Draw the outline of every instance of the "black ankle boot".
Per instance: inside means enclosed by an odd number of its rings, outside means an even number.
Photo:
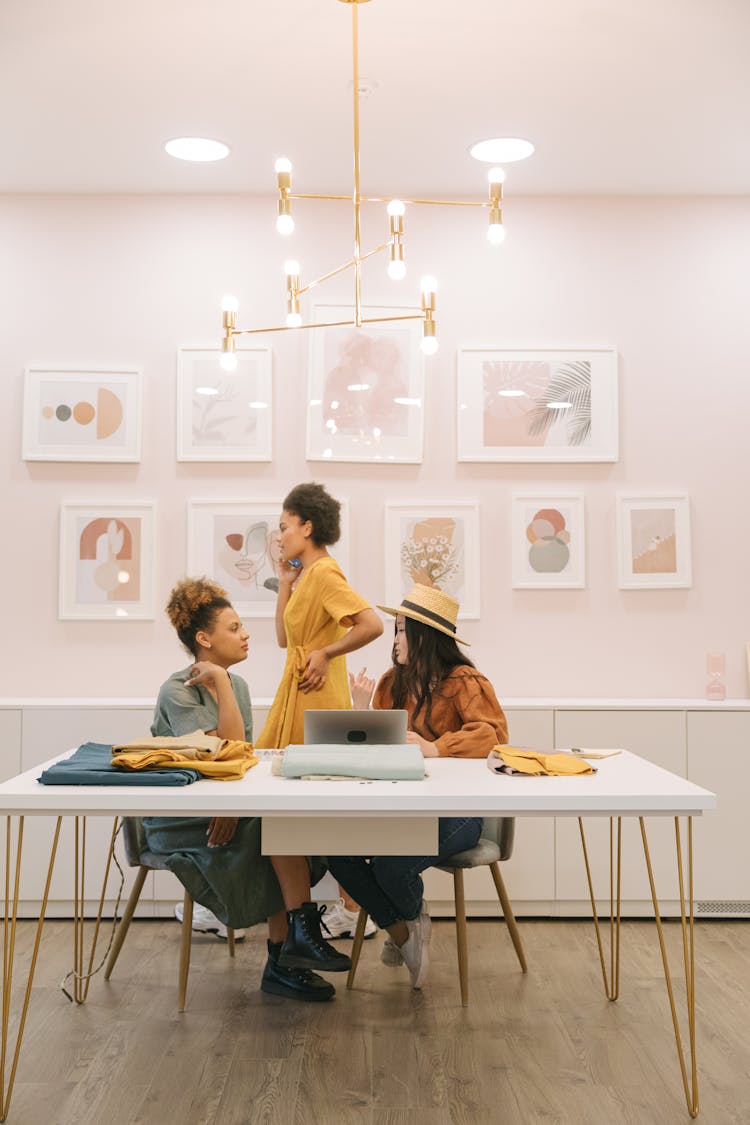
[[[327,972],[345,972],[351,968],[351,959],[346,955],[341,953],[322,938],[320,920],[324,907],[318,908],[314,902],[305,902],[298,908],[287,912],[288,932],[279,955],[278,964],[286,968],[298,968],[317,969]]]
[[[269,994],[306,1001],[325,1001],[333,999],[335,992],[334,986],[309,969],[303,969],[283,967],[277,963],[282,944],[267,941],[268,957],[262,977],[261,990]]]

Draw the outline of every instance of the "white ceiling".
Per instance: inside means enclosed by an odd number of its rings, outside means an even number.
[[[469,143],[484,136],[513,135],[532,139],[538,151],[527,163],[508,167],[507,194],[750,193],[750,0],[376,0],[359,5],[361,75],[378,85],[362,106],[362,175],[366,194],[484,196],[484,169],[466,153]],[[332,0],[0,0],[0,192],[274,192],[273,160],[281,153],[293,159],[296,192],[347,192],[351,185],[351,6]],[[212,165],[187,165],[164,154],[163,142],[178,135],[203,135],[225,140],[232,149],[229,159]]]

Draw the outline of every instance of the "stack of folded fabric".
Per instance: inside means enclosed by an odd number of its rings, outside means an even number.
[[[195,769],[179,768],[159,768],[137,773],[124,771],[112,765],[112,745],[89,742],[79,747],[71,756],[54,764],[43,771],[38,780],[44,785],[99,785],[120,786],[124,785],[157,786],[181,786],[199,780],[200,775]]]
[[[289,778],[331,779],[402,780],[424,780],[425,772],[424,758],[418,746],[410,744],[400,745],[376,745],[354,746],[312,745],[289,745],[285,751],[282,769],[283,776]]]
[[[202,776],[217,780],[240,780],[248,770],[258,762],[252,744],[243,741],[223,739],[197,731],[180,737],[168,736],[147,737],[112,747],[112,766],[127,771],[149,771],[161,768],[179,768],[192,769]]]
[[[487,760],[487,765],[493,772],[514,775],[541,776],[560,776],[593,774],[597,771],[586,762],[569,753],[561,752],[547,752],[498,744],[490,753]]]

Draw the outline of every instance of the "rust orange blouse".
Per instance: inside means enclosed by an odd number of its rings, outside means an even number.
[[[413,720],[414,700],[407,700],[408,727],[424,738],[435,742],[440,756],[486,757],[496,744],[508,744],[508,730],[506,718],[490,681],[474,668],[463,665],[452,670],[432,698],[431,725],[435,731],[442,732],[436,740],[424,724],[424,709],[420,713],[415,724]],[[378,683],[373,700],[373,708],[391,710],[394,706],[392,696],[393,670],[388,670]]]

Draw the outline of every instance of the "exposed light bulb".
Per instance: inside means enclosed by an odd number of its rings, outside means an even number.
[[[281,157],[276,160],[274,167],[275,173],[291,173],[292,169],[292,165],[289,159],[285,157]]]
[[[489,242],[495,245],[502,243],[505,239],[505,230],[502,224],[490,224],[487,231],[487,237]]]
[[[402,280],[406,274],[406,263],[402,260],[389,261],[387,269],[388,277],[394,280]]]
[[[297,312],[291,312],[286,315],[286,326],[290,328],[296,328],[301,326],[302,322],[301,314]]]
[[[421,292],[424,293],[435,293],[438,287],[436,278],[432,275],[426,275],[421,278],[420,284]]]
[[[221,305],[221,310],[227,312],[237,312],[239,305],[238,299],[232,295],[227,294],[222,298]]]
[[[387,206],[387,214],[392,217],[399,216],[403,216],[405,212],[405,205],[401,200],[395,199],[389,202]]]
[[[432,355],[436,353],[439,346],[437,338],[433,336],[427,336],[422,339],[420,345],[422,352],[426,355]]]
[[[238,365],[238,359],[235,353],[228,352],[222,354],[219,361],[222,368],[227,371],[235,371]]]
[[[277,231],[284,236],[290,235],[294,230],[294,220],[292,216],[288,214],[282,214],[277,217],[276,224]]]
[[[285,275],[290,276],[298,276],[300,273],[300,265],[298,261],[290,259],[284,262],[284,266],[283,267]]]
[[[488,182],[491,184],[504,183],[506,177],[504,170],[500,167],[493,167],[488,172]]]

